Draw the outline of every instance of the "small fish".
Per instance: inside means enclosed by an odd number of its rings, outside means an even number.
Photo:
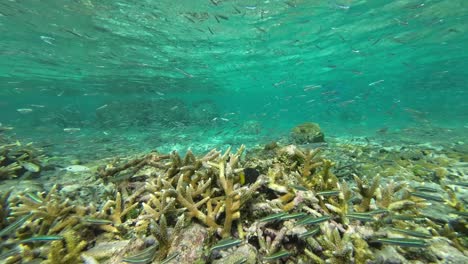
[[[468,182],[450,182],[446,184],[453,185],[457,185],[463,187],[468,187]],[[467,127],[468,129],[468,126]]]
[[[17,256],[21,254],[23,250],[22,249],[20,246],[17,246],[12,249],[5,252],[0,255],[0,260],[5,260],[10,257],[13,256]]]
[[[242,241],[242,240],[230,238],[227,238],[222,240],[210,249],[210,251],[225,249],[235,246],[239,245]]]
[[[64,168],[61,170],[65,170],[69,172],[81,172],[90,171],[90,168],[86,166],[80,165],[71,165],[69,166]]]
[[[279,81],[279,82],[272,84],[276,87],[277,87],[287,82],[284,80],[283,81]]]
[[[413,196],[427,200],[439,202],[444,202],[444,199],[442,197],[433,195],[430,195],[426,193],[422,192],[413,192],[412,191],[411,196]]]
[[[455,214],[460,216],[463,217],[468,217],[468,212],[454,211],[450,213]]]
[[[55,39],[51,37],[44,36],[40,36],[41,40],[48,44],[53,45],[55,45],[50,41],[54,41]]]
[[[108,104],[105,104],[101,106],[97,108],[96,107],[96,111],[98,111],[104,109],[108,107]]]
[[[297,222],[298,225],[303,225],[318,224],[329,220],[332,218],[329,216],[316,217],[308,216],[310,217],[306,217]]]
[[[32,237],[27,239],[21,240],[20,243],[27,243],[42,242],[46,242],[60,240],[64,239],[64,237],[62,236],[35,236],[37,237]]]
[[[209,31],[213,36],[214,34],[213,30],[209,27],[208,28]]]
[[[242,257],[242,258],[234,262],[233,264],[243,264],[247,262],[248,258],[246,257]]]
[[[273,221],[281,219],[281,217],[285,216],[288,214],[285,212],[280,212],[282,213],[278,213],[271,215],[270,215],[259,220],[259,222],[266,222]]]
[[[126,257],[122,259],[125,262],[130,263],[145,264],[151,262],[154,258],[157,251],[157,245],[154,245],[132,256]]]
[[[386,209],[381,208],[367,212],[370,215],[385,214],[387,214],[389,211]]]
[[[0,231],[0,237],[2,237],[8,235],[14,231],[27,221],[32,214],[32,213],[29,214],[22,217],[21,217],[17,220]]]
[[[299,212],[299,213],[290,214],[286,214],[286,215],[280,217],[279,219],[281,220],[285,220],[301,218],[307,216],[307,214],[303,212]]]
[[[318,227],[316,227],[310,230],[305,232],[298,235],[299,238],[303,238],[316,235],[317,234],[320,232],[320,227],[316,226]]]
[[[160,264],[166,264],[168,263],[179,255],[179,252],[176,252],[168,256],[163,260],[162,260]]]
[[[393,219],[407,221],[413,221],[418,222],[425,221],[425,219],[424,217],[420,217],[412,215],[408,215],[394,214],[396,215],[391,215],[392,220]]]
[[[395,245],[403,247],[427,247],[428,245],[426,241],[424,240],[417,239],[397,238],[378,238],[377,241],[384,244],[388,244]]]
[[[392,231],[400,233],[411,236],[415,237],[424,238],[431,238],[432,236],[431,234],[427,233],[420,232],[412,230],[406,229],[395,228],[391,228]]]
[[[346,218],[347,217],[353,220],[358,220],[362,222],[371,222],[376,220],[369,214],[367,213],[349,213],[351,214],[346,214]]]
[[[346,10],[350,9],[350,6],[346,5],[343,5],[335,4],[335,6],[337,9],[341,9]]]
[[[38,195],[34,193],[26,193],[25,196],[32,201],[38,204],[42,204],[44,202],[42,198]]]
[[[16,110],[18,112],[22,114],[27,114],[33,112],[33,109],[29,108],[20,108]]]
[[[63,131],[69,133],[73,133],[78,132],[82,129],[78,128],[64,128]]]
[[[224,20],[229,20],[229,18],[228,17],[223,15],[217,14],[216,16]]]
[[[183,70],[176,67],[175,68],[176,70],[180,72],[184,75],[189,78],[193,78],[194,76],[191,74],[190,74]]]
[[[320,195],[325,197],[336,196],[340,194],[342,192],[339,190],[329,190],[331,191],[327,191],[317,192],[317,195]]]
[[[380,83],[384,82],[384,80],[379,80],[368,84],[368,86],[374,86]]]
[[[40,171],[41,169],[42,168],[38,165],[34,163],[30,162],[21,162],[20,165],[25,169],[30,172],[36,173]]]
[[[430,192],[435,193],[439,192],[439,190],[431,187],[425,186],[418,186],[414,188],[416,189],[414,190],[416,190],[420,192]]]
[[[85,217],[87,218],[83,218],[83,221],[88,224],[95,225],[108,225],[113,224],[113,222],[109,220],[105,219],[101,219],[95,218]]]

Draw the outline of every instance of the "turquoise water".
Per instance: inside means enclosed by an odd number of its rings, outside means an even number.
[[[57,153],[79,149],[85,152],[113,152],[159,148],[167,150],[242,144],[254,145],[286,137],[293,126],[306,121],[319,123],[328,137],[374,136],[380,132],[395,135],[410,130],[431,130],[442,128],[466,132],[468,116],[467,98],[468,54],[468,3],[463,0],[389,1],[376,0],[370,1],[252,1],[191,0],[177,1],[96,1],[90,0],[50,1],[1,1],[0,6],[0,80],[0,122],[2,126],[14,128],[4,133],[52,147]]]

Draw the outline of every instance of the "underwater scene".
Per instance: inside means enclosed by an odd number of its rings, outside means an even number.
[[[0,13],[0,264],[151,263],[203,264],[306,263],[331,264],[468,263],[468,34],[468,0],[67,0],[1,0]]]

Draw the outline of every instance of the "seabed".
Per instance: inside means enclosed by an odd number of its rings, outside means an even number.
[[[326,142],[308,142],[285,136],[264,144],[250,144],[205,151],[195,148],[176,151],[150,151],[115,155],[104,158],[79,159],[76,154],[56,156],[36,145],[24,143],[13,137],[2,136],[0,144],[0,236],[0,263],[468,263],[467,214],[465,207],[467,198],[468,147],[462,140],[465,130],[444,143],[416,144],[409,138],[391,139],[390,135],[380,135],[373,138],[327,138]],[[158,148],[164,150],[176,147],[170,144]],[[406,134],[418,139],[421,135],[413,132]]]

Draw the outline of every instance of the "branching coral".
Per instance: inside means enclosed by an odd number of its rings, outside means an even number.
[[[5,166],[0,166],[0,179],[8,179],[17,177],[17,171],[21,170],[22,168],[18,163],[14,162],[15,163],[11,163]]]
[[[328,258],[327,262],[337,264],[344,263],[352,263],[354,260],[353,254],[354,252],[354,246],[352,242],[350,233],[345,233],[341,236],[338,229],[326,224],[322,226],[322,231],[323,235],[317,237],[317,240],[323,249],[322,253]]]
[[[151,232],[154,236],[158,242],[158,251],[156,255],[155,254],[155,259],[161,261],[166,258],[173,241],[183,228],[185,219],[183,214],[178,218],[176,223],[171,231],[168,230],[166,219],[162,214],[159,220],[159,224],[156,224],[154,220],[152,225]]]
[[[381,194],[377,195],[376,204],[381,208],[389,208],[390,205],[394,202],[398,201],[399,197],[397,194],[399,191],[406,187],[406,183],[395,183],[394,181],[390,181],[385,184],[385,187],[380,188],[380,193]]]
[[[365,212],[369,211],[370,207],[371,200],[374,198],[378,187],[379,187],[380,181],[380,176],[376,176],[370,184],[367,179],[365,180],[364,180],[360,178],[356,175],[354,175],[354,179],[356,184],[357,190],[362,199],[361,203],[360,204],[356,206],[355,210],[358,212]]]
[[[0,229],[1,229],[6,226],[7,226],[7,217],[8,217],[10,213],[10,209],[8,200],[11,194],[12,190],[10,188],[10,190],[0,196]]]
[[[18,216],[31,214],[32,232],[36,234],[48,234],[52,231],[57,232],[61,231],[54,225],[59,225],[60,221],[67,218],[74,208],[68,199],[62,200],[57,191],[57,187],[56,185],[46,194],[41,194],[27,193],[27,194],[18,196],[17,201],[12,202],[18,204],[12,208],[12,215]]]
[[[54,264],[58,263],[65,264],[70,264],[81,263],[80,253],[87,245],[86,241],[81,240],[79,234],[74,231],[70,230],[64,233],[63,236],[65,241],[60,240],[51,242],[51,246],[47,255],[47,260],[44,261],[43,264]]]

